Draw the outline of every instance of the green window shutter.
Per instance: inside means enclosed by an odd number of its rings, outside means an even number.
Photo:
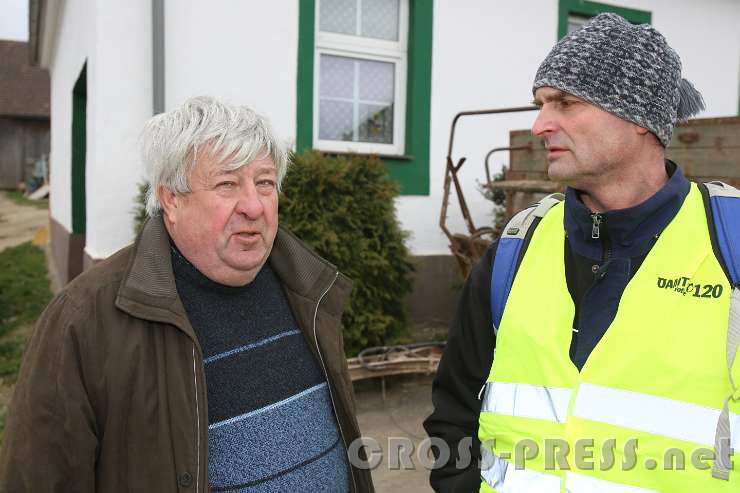
[[[71,181],[72,213],[72,234],[84,234],[86,229],[86,151],[86,64],[85,64],[75,84],[72,95],[72,124],[71,147]]]
[[[382,156],[391,177],[399,182],[402,195],[429,195],[429,166],[431,82],[433,12],[433,0],[409,0],[409,25],[405,135],[405,156],[394,157]],[[315,37],[315,20],[316,4],[315,0],[301,0],[299,7],[299,43],[298,48],[296,149],[299,153],[313,147],[313,112]]]
[[[574,15],[589,18],[597,15],[601,13],[611,12],[620,15],[629,21],[635,24],[651,23],[651,12],[605,4],[584,0],[560,0],[559,4],[558,27],[558,40],[567,34],[569,16]]]

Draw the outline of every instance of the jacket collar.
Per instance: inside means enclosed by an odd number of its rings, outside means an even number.
[[[165,321],[174,323],[193,336],[193,332],[187,319],[186,313],[178,295],[172,267],[169,238],[161,216],[156,216],[148,220],[132,248],[132,253],[116,299],[116,306],[134,316],[155,321]],[[314,253],[286,229],[279,227],[273,247],[268,260],[280,279],[285,289],[317,303],[322,295],[338,277],[338,271],[335,267]],[[343,277],[342,282],[349,284],[347,279]]]
[[[611,211],[603,213],[599,239],[592,238],[593,214],[581,201],[578,190],[570,188],[566,190],[564,225],[572,248],[578,254],[594,260],[602,260],[605,241],[609,242],[612,257],[630,258],[643,255],[651,248],[654,238],[663,231],[681,207],[691,185],[678,166],[671,161],[666,161],[666,170],[670,177],[667,183],[649,199],[631,208]]]

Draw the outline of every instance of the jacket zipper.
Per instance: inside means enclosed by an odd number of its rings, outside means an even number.
[[[199,488],[200,462],[200,441],[201,437],[200,426],[200,418],[198,394],[197,364],[196,355],[196,347],[193,341],[193,349],[192,353],[193,357],[193,371],[195,391],[196,424],[196,486],[195,491],[198,492]]]
[[[323,292],[317,301],[313,319],[313,331],[314,339],[320,363],[326,379],[332,405],[341,437],[346,451],[348,447],[340,419],[338,414],[337,409],[328,375],[321,351],[318,341],[316,324],[319,306],[324,297],[333,286],[339,276],[339,272],[336,272],[333,280],[332,281]],[[352,481],[353,491],[358,492],[351,463],[348,462],[348,469],[349,475]]]
[[[598,213],[591,214],[592,222],[592,239],[600,239],[600,224],[602,223],[603,219],[602,215]]]
[[[607,234],[607,237],[602,238],[600,230],[600,227],[604,221],[603,215],[599,213],[591,213],[592,223],[592,239],[601,239],[604,251],[603,256],[602,265],[610,259],[611,255],[611,244]]]

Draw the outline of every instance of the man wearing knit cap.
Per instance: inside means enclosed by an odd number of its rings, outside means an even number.
[[[539,67],[533,85],[534,103],[541,109],[531,131],[545,141],[549,178],[566,185],[565,195],[556,194],[515,215],[472,272],[465,285],[433,389],[434,413],[424,422],[428,435],[444,440],[450,453],[438,453],[438,468],[430,473],[434,491],[625,493],[740,491],[740,473],[733,470],[733,448],[740,450],[740,363],[734,364],[740,337],[740,192],[722,183],[698,184],[688,182],[678,164],[664,158],[675,125],[705,108],[701,95],[681,74],[681,60],[659,32],[649,25],[633,25],[616,14],[601,14],[559,41]]]

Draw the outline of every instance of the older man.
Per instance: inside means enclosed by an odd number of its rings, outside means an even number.
[[[558,42],[539,68],[532,88],[540,111],[531,131],[545,140],[549,177],[568,186],[565,197],[550,197],[515,216],[472,273],[466,285],[432,392],[436,411],[424,423],[430,435],[444,439],[452,451],[449,461],[431,474],[435,491],[627,493],[740,491],[740,474],[732,470],[730,444],[738,444],[737,416],[740,411],[740,364],[734,364],[740,337],[740,292],[737,288],[740,263],[740,192],[721,183],[699,185],[688,182],[677,165],[664,157],[675,124],[704,108],[701,96],[681,75],[681,61],[659,32],[647,25],[634,26],[615,14],[602,14]],[[481,464],[463,460],[473,437],[475,458],[480,450]]]
[[[150,119],[143,133],[144,157],[150,171],[149,219],[137,241],[80,276],[60,293],[44,312],[28,345],[10,412],[0,460],[0,490],[9,492],[96,491],[206,492],[211,491],[301,491],[372,492],[369,473],[350,464],[346,448],[358,435],[351,384],[344,357],[340,321],[351,288],[349,280],[278,225],[278,189],[287,167],[286,152],[265,120],[246,107],[236,107],[203,97],[189,100],[182,107]]]

